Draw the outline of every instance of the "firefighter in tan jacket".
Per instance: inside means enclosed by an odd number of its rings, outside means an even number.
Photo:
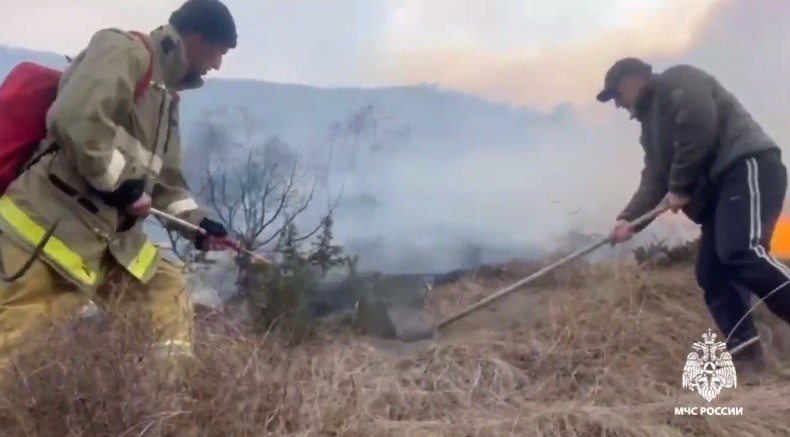
[[[181,270],[162,258],[143,230],[143,221],[152,206],[205,228],[206,236],[179,230],[201,250],[216,249],[228,233],[219,223],[209,220],[190,196],[180,168],[182,148],[178,122],[178,91],[198,88],[203,84],[202,75],[219,68],[224,54],[236,46],[236,28],[230,12],[219,0],[189,0],[171,15],[169,23],[154,30],[146,43],[126,32],[109,28],[95,33],[86,49],[74,59],[61,80],[58,96],[47,116],[48,136],[38,149],[47,152],[16,179],[0,199],[0,254],[4,271],[11,275],[35,255],[34,261],[21,277],[9,283],[0,283],[0,366],[25,347],[25,336],[46,323],[67,321],[92,299],[101,305],[113,300],[148,312],[163,351],[191,354],[191,308]],[[135,89],[154,59],[150,88],[135,105],[133,98]],[[55,230],[42,249],[36,248],[53,225]]]

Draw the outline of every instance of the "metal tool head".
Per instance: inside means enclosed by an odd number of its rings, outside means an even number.
[[[354,322],[356,328],[365,334],[384,339],[393,339],[408,342],[425,340],[434,338],[436,332],[433,324],[424,317],[423,308],[409,305],[405,305],[366,298],[362,298],[357,301]]]
[[[367,335],[384,339],[410,341],[432,338],[435,331],[432,322],[426,319],[425,305],[430,286],[422,275],[405,274],[399,275],[371,274],[359,278],[348,290],[353,294],[354,304],[354,324],[357,329]]]

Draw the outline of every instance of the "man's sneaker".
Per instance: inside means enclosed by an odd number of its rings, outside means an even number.
[[[734,364],[736,372],[738,386],[750,386],[759,385],[766,381],[770,377],[767,364],[764,359],[755,358],[751,359],[746,359],[734,360]]]
[[[742,348],[734,348],[733,358],[737,379],[738,386],[748,386],[759,385],[767,379],[768,375],[768,367],[763,350],[761,342],[758,340]]]

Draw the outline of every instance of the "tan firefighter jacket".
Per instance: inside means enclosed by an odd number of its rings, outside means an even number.
[[[39,147],[40,152],[54,142],[58,145],[57,152],[46,155],[20,176],[0,199],[0,231],[32,253],[47,231],[60,219],[54,233],[41,252],[43,259],[77,285],[90,290],[95,289],[103,280],[108,259],[113,259],[140,281],[147,282],[156,270],[161,255],[144,233],[142,220],[135,220],[123,211],[105,204],[88,187],[111,192],[128,178],[146,179],[146,191],[152,198],[153,206],[196,224],[205,216],[190,195],[180,168],[182,148],[179,130],[178,91],[201,87],[202,81],[199,77],[184,81],[188,69],[182,42],[172,26],[164,26],[152,31],[150,41],[155,53],[151,87],[135,106],[133,102],[133,91],[148,69],[150,53],[142,41],[121,30],[105,29],[94,34],[87,48],[75,58],[64,73],[57,98],[47,116],[48,136]],[[175,226],[186,238],[194,236]]]

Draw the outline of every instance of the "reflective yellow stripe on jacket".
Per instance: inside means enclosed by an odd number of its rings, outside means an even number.
[[[99,276],[96,272],[89,268],[82,258],[71,250],[67,245],[53,235],[49,239],[43,249],[43,253],[56,262],[75,279],[84,284],[90,286],[95,285]],[[36,223],[7,196],[2,196],[0,200],[0,216],[23,238],[34,247],[38,245],[48,231]]]
[[[126,266],[127,271],[139,280],[143,281],[143,279],[151,268],[152,267],[159,249],[148,241],[147,240],[140,251],[130,264]]]

